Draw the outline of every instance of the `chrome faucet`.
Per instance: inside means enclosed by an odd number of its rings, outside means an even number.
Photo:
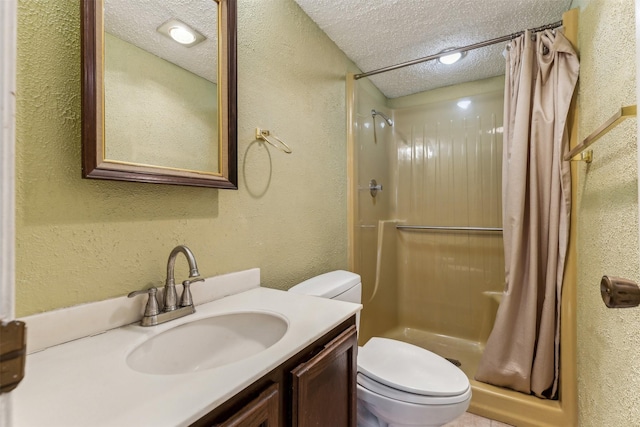
[[[146,293],[149,295],[143,318],[140,322],[142,326],[152,326],[195,313],[190,290],[190,285],[195,282],[202,281],[205,279],[188,280],[199,277],[199,273],[194,255],[190,249],[183,245],[179,245],[172,250],[169,256],[167,264],[167,275],[164,290],[164,306],[162,310],[159,310],[156,296],[157,288],[153,287],[146,290],[135,291],[128,294],[129,298],[137,295]],[[182,282],[183,286],[183,290],[179,308],[177,302],[177,295],[175,285],[174,270],[176,258],[179,253],[183,253],[187,259],[190,268],[189,279]]]
[[[189,279],[200,276],[195,258],[191,250],[187,247],[183,245],[179,245],[172,250],[169,256],[167,264],[167,274],[164,288],[165,292],[164,295],[165,299],[163,311],[172,311],[177,309],[177,296],[175,286],[174,270],[176,258],[179,253],[183,253],[187,259],[190,268]]]

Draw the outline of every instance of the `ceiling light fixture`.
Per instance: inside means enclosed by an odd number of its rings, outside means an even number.
[[[191,47],[205,40],[206,37],[186,24],[175,19],[171,19],[157,28],[158,32],[187,47]]]
[[[466,56],[466,52],[457,52],[446,55],[445,55],[438,58],[438,61],[443,64],[448,65],[449,65],[453,64],[461,59],[465,56]],[[441,51],[438,53],[444,53],[458,49],[459,48],[449,48]]]
[[[173,39],[179,43],[187,45],[192,44],[196,39],[196,35],[184,27],[178,26],[174,26],[169,29],[169,34]]]
[[[471,101],[467,99],[468,100],[461,100],[457,102],[457,106],[460,108],[465,110],[468,109],[471,104]]]

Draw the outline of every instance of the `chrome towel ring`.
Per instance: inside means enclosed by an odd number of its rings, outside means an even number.
[[[269,130],[262,129],[260,128],[256,128],[256,140],[261,140],[265,141],[269,144],[283,152],[287,154],[291,154],[292,152],[291,148],[283,141],[274,135],[273,136]],[[276,142],[272,141],[271,139],[275,140]]]

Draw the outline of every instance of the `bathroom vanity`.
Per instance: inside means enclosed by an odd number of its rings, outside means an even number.
[[[193,426],[298,426],[356,426],[357,409],[356,402],[356,370],[357,337],[354,316],[282,364],[213,411],[195,422]]]
[[[28,328],[28,352],[25,379],[13,393],[15,426],[146,426],[211,426],[264,426],[315,425],[356,426],[356,338],[355,315],[362,307],[358,304],[346,303],[259,287],[259,270],[255,269],[208,279],[191,287],[197,310],[194,314],[152,327],[143,327],[133,321],[140,319],[145,300],[144,296],[103,301],[23,318]],[[175,349],[162,347],[168,342],[175,343]]]

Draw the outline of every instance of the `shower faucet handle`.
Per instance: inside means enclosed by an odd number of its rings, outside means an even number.
[[[370,193],[372,197],[376,197],[378,191],[382,191],[383,190],[383,186],[382,185],[377,183],[378,182],[374,179],[371,179],[370,183],[369,181],[369,187]]]

